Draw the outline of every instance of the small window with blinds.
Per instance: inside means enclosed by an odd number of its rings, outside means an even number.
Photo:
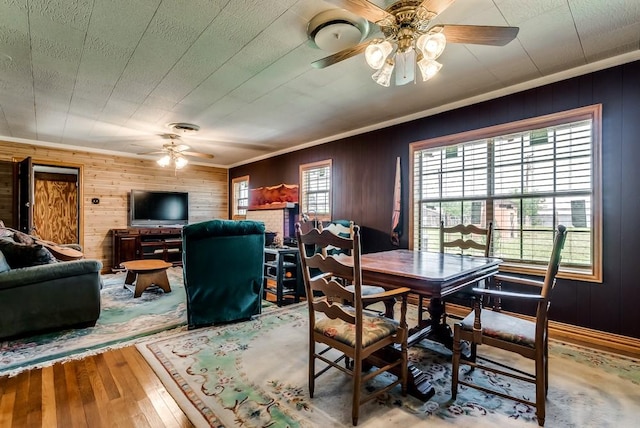
[[[300,165],[300,211],[301,215],[308,215],[310,218],[322,220],[331,220],[331,192],[332,160],[327,160],[308,164]]]
[[[600,144],[601,106],[597,105],[551,115],[411,144],[412,170],[412,247],[418,250],[439,251],[439,225],[442,220],[447,225],[472,224],[485,228],[491,221],[494,230],[491,255],[505,260],[500,270],[543,275],[550,256],[554,234],[558,224],[566,225],[568,232],[561,267],[561,277],[602,282],[601,249],[601,195]]]
[[[249,175],[232,179],[232,219],[245,219],[249,204]]]

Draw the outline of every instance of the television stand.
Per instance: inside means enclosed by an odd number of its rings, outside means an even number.
[[[134,227],[123,229],[112,229],[112,270],[117,271],[124,270],[120,263],[135,260],[147,260],[154,259],[172,263],[173,266],[182,266],[182,227],[174,226],[167,227],[163,226],[156,226],[152,227]]]

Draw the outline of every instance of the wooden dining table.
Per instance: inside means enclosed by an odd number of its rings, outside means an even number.
[[[414,293],[430,299],[428,310],[430,317],[411,329],[411,334],[408,340],[409,347],[425,338],[438,341],[451,349],[452,343],[452,332],[444,320],[444,299],[460,291],[471,287],[483,280],[488,280],[497,273],[502,259],[399,249],[393,250],[361,255],[361,268],[364,283],[389,288],[407,287]],[[435,392],[423,373],[416,366],[409,364],[409,393],[425,401],[431,397]]]

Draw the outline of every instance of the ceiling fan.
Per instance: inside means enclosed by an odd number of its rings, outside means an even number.
[[[162,138],[168,138],[171,142],[163,144],[163,145],[161,150],[139,153],[139,155],[164,154],[157,162],[160,166],[165,167],[170,165],[174,166],[176,170],[185,167],[189,160],[185,157],[197,157],[207,159],[213,159],[215,155],[189,151],[190,146],[183,144],[176,144],[176,140],[179,141],[181,137],[177,134],[163,134]]]
[[[326,0],[348,11],[356,14],[379,26],[385,37],[366,41],[311,63],[314,68],[324,68],[364,52],[367,63],[376,71],[371,78],[382,86],[389,86],[392,74],[395,68],[395,85],[403,85],[415,80],[416,67],[420,72],[424,81],[428,80],[438,72],[443,65],[436,61],[444,49],[447,42],[499,46],[503,46],[516,38],[519,27],[462,25],[430,25],[431,21],[450,6],[456,0],[401,0],[394,3],[385,10],[366,0]]]

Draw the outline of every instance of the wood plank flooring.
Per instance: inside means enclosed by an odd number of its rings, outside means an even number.
[[[154,427],[193,427],[190,422],[133,345],[82,359],[39,369],[27,371],[13,377],[0,377],[0,428],[45,427]]]

